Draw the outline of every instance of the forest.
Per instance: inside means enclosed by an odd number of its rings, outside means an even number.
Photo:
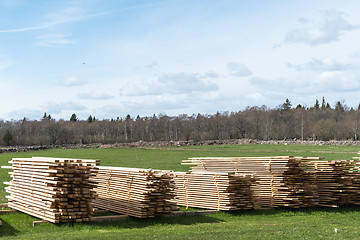
[[[276,108],[252,106],[236,112],[218,112],[214,114],[203,114],[168,116],[164,114],[142,117],[138,116],[134,117],[128,115],[124,118],[108,119],[100,120],[90,116],[85,120],[79,120],[75,113],[67,120],[62,119],[56,120],[46,113],[41,120],[31,120],[27,119],[6,121],[0,119],[0,145],[8,146],[56,145],[100,143],[104,144],[143,141],[216,140],[245,138],[261,140],[282,140],[286,139],[309,140],[358,140],[360,129],[360,106],[356,109],[348,107],[343,101],[339,101],[332,107],[323,98],[321,104],[317,99],[312,107],[298,105],[294,108],[288,99]]]

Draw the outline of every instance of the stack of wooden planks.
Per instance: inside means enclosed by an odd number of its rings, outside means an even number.
[[[347,161],[346,164],[343,168],[345,173],[345,177],[346,183],[344,188],[349,196],[348,196],[346,204],[360,205],[360,162],[359,157],[354,157],[354,159],[352,160]]]
[[[276,156],[274,157],[223,157],[191,158],[188,160],[184,160],[182,164],[191,166],[191,172],[205,171],[224,172],[234,172],[240,174],[254,174],[256,182],[251,188],[255,204],[254,208],[263,208],[286,207],[297,208],[312,205],[313,192],[310,190],[315,188],[315,183],[310,181],[306,181],[306,175],[301,167],[302,157],[282,156]],[[307,186],[304,186],[306,182]]]
[[[254,178],[250,175],[242,175],[231,173],[209,172],[173,172],[175,185],[175,198],[174,200],[177,205],[183,206],[219,210],[229,210],[252,209],[254,204],[250,188]]]
[[[8,206],[14,209],[53,223],[68,222],[76,222],[89,221],[93,211],[92,202],[95,196],[92,189],[94,186],[90,183],[89,178],[96,173],[96,167],[100,162],[96,160],[72,159],[56,158],[32,157],[34,158],[14,158],[10,161],[12,172],[8,172],[12,176],[12,181],[5,183],[9,185],[6,190],[10,195],[7,196],[8,200]]]
[[[346,205],[351,204],[356,205],[360,205],[360,173],[359,168],[360,164],[359,161],[353,160],[333,160],[329,161],[310,161],[306,163],[305,170],[311,177],[315,178],[316,185],[317,187],[315,191],[314,197],[316,200],[316,206],[337,207],[341,205]]]
[[[148,169],[129,168],[117,167],[105,167],[103,166],[99,168],[98,174],[91,179],[91,180],[97,184],[96,192],[98,196],[94,202],[94,207],[135,217],[141,218],[154,217],[159,215],[168,213],[176,208],[174,204],[171,200],[174,197],[173,192],[174,185],[170,171],[163,171]]]

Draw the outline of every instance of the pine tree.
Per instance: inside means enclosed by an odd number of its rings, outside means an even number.
[[[314,106],[314,109],[318,110],[319,108],[320,110],[320,107],[318,99],[317,98]]]
[[[290,110],[292,105],[290,101],[288,100],[290,99],[286,99],[282,106],[284,110]]]
[[[344,111],[345,109],[342,103],[340,102],[342,101],[337,101],[335,105],[335,110],[338,111]]]
[[[322,101],[321,110],[325,110],[326,106],[325,99],[323,96]]]
[[[75,113],[73,113],[70,119],[70,121],[74,122],[78,121],[77,117]]]
[[[93,122],[93,119],[91,115],[90,115],[87,120],[88,122],[89,123]]]

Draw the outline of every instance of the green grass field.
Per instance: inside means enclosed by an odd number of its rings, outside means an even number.
[[[360,239],[360,207],[354,206],[347,206],[333,209],[325,208],[312,208],[296,210],[283,209],[224,212],[210,215],[172,218],[136,219],[115,222],[64,224],[57,225],[48,223],[33,228],[32,223],[36,218],[20,213],[0,215],[3,225],[0,229],[0,239],[144,239],[148,238],[163,239],[297,239]],[[15,157],[27,157],[38,156],[101,159],[101,165],[108,166],[116,166],[133,167],[187,171],[189,167],[180,164],[182,160],[191,157],[216,156],[278,156],[282,155],[303,156],[319,156],[329,160],[336,159],[350,159],[356,155],[360,148],[352,146],[312,146],[290,145],[225,145],[223,146],[209,146],[158,148],[124,148],[92,149],[56,149],[22,153],[0,154],[0,165],[9,165],[8,161]],[[7,169],[0,169],[0,202],[6,202],[3,182],[10,180]]]

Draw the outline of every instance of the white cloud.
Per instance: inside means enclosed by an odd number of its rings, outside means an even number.
[[[272,91],[273,93],[282,94],[286,93],[287,94],[291,93],[299,95],[300,94],[304,94],[306,95],[311,93],[326,92],[335,92],[339,94],[344,92],[353,91],[358,91],[360,88],[360,74],[352,71],[326,71],[318,73],[311,78],[301,76],[289,78],[284,78],[282,77],[274,79],[267,79],[256,77],[251,78],[249,81],[255,87],[263,92],[267,92]]]
[[[81,111],[85,109],[85,108],[83,105],[71,102],[49,102],[42,107],[46,110],[44,111],[50,114],[58,114],[62,112],[63,111],[68,111],[66,110],[73,111]]]
[[[352,73],[341,71],[333,71],[329,72],[322,72],[315,80],[312,84],[312,88],[316,90],[320,90],[324,91],[325,90],[338,92],[353,91],[358,91],[360,88],[360,75]]]
[[[122,101],[119,105],[111,104],[106,105],[96,109],[92,110],[93,114],[101,118],[115,118],[119,116],[125,116],[129,113],[133,117],[137,115],[145,116],[149,116],[163,112],[170,112],[176,111],[180,109],[184,109],[189,106],[187,97],[182,96],[147,96],[145,97],[127,98]]]
[[[137,96],[156,95],[179,94],[186,94],[196,92],[205,92],[214,91],[218,90],[218,85],[215,83],[203,80],[203,79],[208,78],[216,78],[218,74],[209,72],[202,75],[191,73],[165,74],[161,75],[155,80],[145,80],[143,79],[129,82],[124,86],[120,90],[120,94],[126,96]]]
[[[197,74],[193,73],[180,73],[176,74],[166,74],[162,75],[158,78],[159,82],[163,85],[165,93],[174,94],[179,94],[197,92],[205,92],[218,90],[218,86],[214,83],[201,80],[201,76]]]
[[[282,77],[277,78],[273,79],[269,79],[258,77],[252,77],[249,81],[252,85],[258,87],[258,88],[266,91],[267,90],[288,91],[292,91],[295,89],[303,88],[307,86],[308,82],[307,81],[303,81],[299,79],[290,79]]]
[[[232,62],[231,62],[227,64],[227,67],[230,71],[230,75],[238,77],[244,77],[252,75],[252,72],[248,67],[243,64]]]
[[[106,100],[114,98],[114,96],[110,95],[110,94],[98,91],[94,91],[90,92],[86,92],[77,94],[78,97],[82,99],[95,100]]]
[[[146,66],[146,68],[150,68],[148,69],[154,68],[159,66],[158,62],[154,61],[151,62],[151,63]]]
[[[151,80],[139,79],[140,80],[135,80],[127,82],[120,90],[120,95],[127,96],[138,96],[153,95],[157,95],[162,93],[162,86],[156,81]]]
[[[43,115],[45,113],[39,110],[31,109],[26,109],[22,108],[24,109],[19,109],[6,114],[8,119],[12,119],[17,120],[23,119],[24,117],[28,119],[34,120],[36,119],[40,119]]]
[[[286,36],[284,41],[287,42],[300,43],[304,43],[313,46],[338,41],[341,35],[345,32],[354,30],[358,28],[358,26],[353,25],[344,18],[345,14],[334,10],[325,12],[321,20],[308,19],[300,18],[297,26],[289,31]]]
[[[360,58],[360,53],[358,50],[356,53],[355,51],[352,55],[351,53],[351,57],[357,59],[355,58]]]
[[[47,34],[38,37],[39,41],[38,44],[44,46],[52,47],[58,45],[63,45],[76,43],[76,41],[75,40],[71,40],[68,38],[72,35],[66,34]]]
[[[219,75],[216,73],[212,71],[209,71],[207,72],[202,75],[201,74],[201,78],[210,78],[214,79],[219,78]]]
[[[316,72],[331,71],[340,71],[354,68],[355,67],[350,64],[343,64],[338,62],[333,59],[329,58],[319,59],[313,58],[312,60],[304,64],[299,65],[293,64],[288,63],[287,67],[295,69],[298,71],[312,71]]]
[[[247,98],[257,101],[262,100],[264,100],[264,98],[263,94],[262,94],[258,92],[256,92],[246,95]]]
[[[77,86],[85,85],[87,82],[87,81],[80,79],[77,77],[71,76],[73,77],[69,77],[65,79],[61,80],[61,84],[63,84],[63,85],[68,87]]]

